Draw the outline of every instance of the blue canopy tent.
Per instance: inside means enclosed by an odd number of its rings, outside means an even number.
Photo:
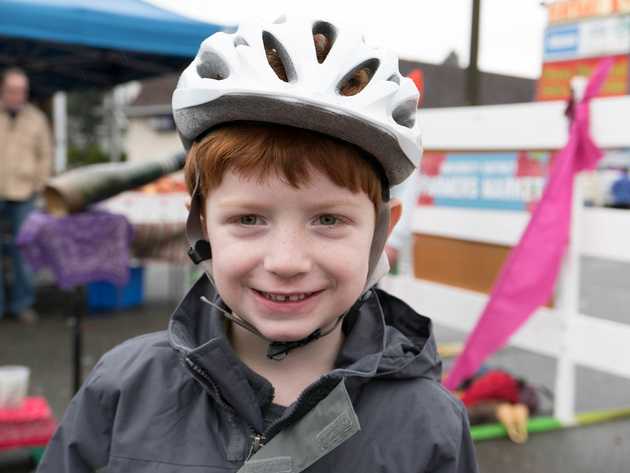
[[[104,88],[128,81],[180,70],[196,52],[202,40],[223,27],[186,18],[139,0],[1,0],[0,5],[0,69],[16,65],[26,70],[31,80],[32,96],[43,99],[58,90],[69,90],[90,87]]]

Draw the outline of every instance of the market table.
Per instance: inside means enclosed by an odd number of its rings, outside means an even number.
[[[61,289],[70,292],[74,301],[71,318],[73,327],[72,349],[73,357],[73,387],[75,393],[81,385],[81,327],[82,319],[87,311],[85,288],[87,284],[104,281],[122,287],[129,281],[131,261],[135,258],[144,261],[157,261],[180,265],[190,264],[186,251],[185,222],[187,214],[186,207],[187,195],[180,184],[169,186],[175,190],[168,192],[150,191],[163,182],[181,182],[181,177],[167,176],[137,191],[124,192],[85,211],[58,218],[38,210],[32,213],[22,226],[17,240],[28,262],[34,270],[48,269],[52,273],[56,285]]]

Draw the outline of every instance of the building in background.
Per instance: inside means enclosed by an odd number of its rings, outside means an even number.
[[[128,160],[132,161],[156,158],[175,154],[183,149],[176,132],[171,110],[171,96],[177,82],[177,75],[168,75],[162,77],[140,81],[140,90],[136,98],[126,107],[127,125],[125,144]]]

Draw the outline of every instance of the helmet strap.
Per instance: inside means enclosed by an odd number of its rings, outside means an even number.
[[[272,360],[279,361],[285,358],[291,350],[302,347],[331,333],[335,330],[348,312],[347,310],[345,313],[338,317],[334,324],[330,329],[323,331],[319,328],[306,337],[296,341],[280,342],[274,341],[269,344],[266,356]]]
[[[383,251],[388,237],[388,233],[390,218],[390,209],[388,201],[381,201],[377,209],[374,233],[371,245],[368,266],[368,270],[366,282],[364,289],[364,293],[370,289],[373,285],[377,283],[380,278],[389,271],[389,265]]]
[[[294,349],[302,347],[333,332],[337,327],[349,311],[339,316],[332,327],[324,332],[320,327],[307,336],[299,340],[283,342],[271,340],[263,335],[255,326],[246,320],[226,310],[221,306],[210,301],[204,295],[199,300],[213,307],[221,312],[223,316],[255,335],[269,343],[266,356],[270,359],[276,361],[281,361]]]
[[[210,243],[204,236],[201,221],[201,196],[195,188],[191,200],[191,206],[188,215],[186,225],[186,233],[190,246],[188,250],[188,255],[195,264],[208,260],[212,258],[212,253]]]

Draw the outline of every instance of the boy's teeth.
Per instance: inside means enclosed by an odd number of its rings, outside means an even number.
[[[278,302],[283,302],[287,301],[295,302],[303,300],[307,297],[306,293],[290,295],[280,295],[271,293],[263,292],[263,295],[268,299]]]

